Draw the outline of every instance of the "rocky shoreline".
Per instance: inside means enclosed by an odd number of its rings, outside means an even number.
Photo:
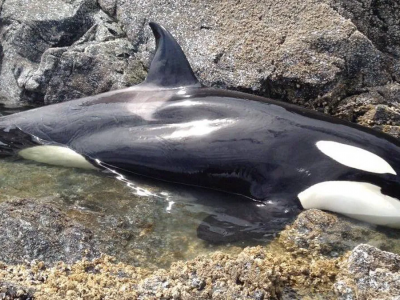
[[[119,262],[117,258],[94,252],[89,243],[74,251],[74,256],[68,256],[69,263],[54,260],[53,251],[63,250],[58,245],[59,241],[65,241],[65,235],[47,237],[51,247],[37,259],[27,255],[30,249],[14,247],[14,256],[3,255],[2,259],[10,259],[9,263],[0,264],[0,299],[185,299],[391,299],[399,294],[400,256],[363,243],[368,243],[400,253],[399,233],[391,236],[385,229],[379,230],[368,224],[360,224],[346,218],[317,210],[308,210],[300,214],[293,224],[288,226],[276,239],[266,246],[249,247],[237,254],[227,254],[218,251],[212,254],[200,256],[191,260],[174,262],[170,268],[154,270],[142,268]],[[12,236],[12,231],[17,232],[23,237],[26,231],[31,233],[31,239],[38,240],[47,231],[46,226],[35,230],[18,227],[9,228],[8,236]],[[27,200],[13,200],[11,205],[18,206],[30,201]],[[49,219],[54,215],[54,210],[49,210]],[[61,223],[63,216],[54,219]],[[12,261],[12,257],[26,258]],[[7,250],[8,245],[3,245],[3,249]],[[7,237],[2,232],[1,239]]]
[[[72,264],[58,263],[49,268],[42,262],[36,260],[19,265],[0,265],[0,299],[166,299],[391,299],[399,294],[399,268],[400,256],[380,250],[369,245],[361,244],[348,254],[338,258],[312,258],[308,256],[279,255],[267,251],[262,247],[247,248],[237,256],[232,256],[218,252],[208,257],[199,257],[192,261],[175,263],[169,270],[160,270],[153,272],[121,263],[115,263],[115,258],[105,256],[92,260],[82,260]]]

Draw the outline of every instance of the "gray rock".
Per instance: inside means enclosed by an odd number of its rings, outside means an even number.
[[[29,300],[34,299],[34,294],[35,290],[31,288],[27,288],[18,284],[9,282],[4,282],[0,281],[0,300],[5,300],[12,299]]]
[[[380,51],[388,53],[396,57],[400,57],[400,21],[399,17],[400,13],[400,5],[398,1],[388,1],[350,0],[332,0],[332,6],[339,11],[340,14],[352,20],[352,22],[356,25],[358,30],[368,37],[371,41]]]
[[[69,46],[75,41],[81,37],[93,24],[91,16],[92,12],[96,9],[95,1],[91,0],[83,0],[71,2],[57,1],[32,1],[10,0],[3,3],[0,16],[2,20],[0,27],[0,37],[3,54],[1,61],[1,70],[0,93],[2,97],[8,104],[26,100],[41,102],[37,100],[41,95],[32,94],[24,89],[24,81],[37,67],[43,54],[48,48]]]
[[[0,18],[5,19],[0,26],[0,67],[0,101],[8,105],[14,105],[24,101],[46,104],[68,100],[128,86],[135,84],[143,80],[144,76],[142,64],[132,58],[133,52],[133,47],[118,24],[97,7],[96,1],[85,0],[68,3],[61,1],[55,1],[50,4],[46,1],[34,1],[28,9],[20,9],[28,4],[17,0],[12,0],[5,3],[2,7]]]
[[[396,83],[392,83],[384,86],[380,86],[368,89],[367,91],[361,93],[347,98],[340,102],[336,108],[331,111],[334,115],[352,122],[356,122],[362,125],[369,126],[388,133],[397,137],[399,137],[400,112],[400,106],[399,102],[400,96],[400,84]]]
[[[204,279],[198,278],[194,276],[194,278],[192,278],[191,285],[193,287],[200,291],[200,290],[204,289],[204,288],[206,285],[206,283]]]
[[[393,253],[382,251],[377,248],[367,245],[358,245],[351,253],[345,267],[334,286],[334,290],[340,299],[397,299],[400,294],[400,256]]]
[[[400,244],[398,241],[400,237],[400,232],[386,228],[379,228],[374,225],[360,222],[341,216],[315,209],[311,209],[302,212],[297,218],[294,223],[284,230],[279,237],[279,242],[284,246],[286,250],[301,253],[307,253],[314,257],[326,256],[332,258],[339,257],[360,244],[365,243],[390,251],[398,251]]]
[[[35,259],[50,263],[61,261],[72,263],[85,257],[92,258],[99,255],[92,238],[92,233],[87,229],[60,212],[58,209],[47,204],[39,204],[36,200],[22,199],[4,202],[0,204],[0,243],[2,247],[0,254],[0,261],[10,264],[22,263],[26,260],[30,261]]]

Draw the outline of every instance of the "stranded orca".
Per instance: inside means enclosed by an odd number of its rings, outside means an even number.
[[[24,158],[46,163],[88,168],[109,168],[125,174],[135,174],[164,181],[213,189],[226,192],[250,199],[247,203],[265,210],[276,210],[284,214],[295,208],[317,208],[339,213],[367,222],[392,227],[400,227],[400,142],[390,136],[312,111],[277,101],[243,93],[203,87],[196,78],[182,50],[169,32],[160,25],[149,23],[156,39],[157,48],[146,81],[137,86],[36,109],[0,118],[0,129],[1,152],[5,154],[17,153]],[[212,231],[215,222],[230,223],[223,216],[214,216],[201,226],[201,232]]]

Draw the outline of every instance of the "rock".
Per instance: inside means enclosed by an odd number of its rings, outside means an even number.
[[[313,101],[317,105],[328,99],[332,102],[363,87],[382,85],[391,80],[390,71],[386,70],[386,58],[357,28],[352,22],[341,15],[333,7],[335,3],[329,0],[319,2],[294,0],[277,3],[273,1],[248,1],[239,3],[232,1],[213,2],[209,1],[194,2],[186,1],[178,7],[174,1],[167,5],[160,5],[162,1],[154,1],[132,3],[120,1],[117,5],[117,17],[123,25],[130,40],[149,40],[149,45],[142,48],[151,50],[153,41],[148,38],[149,30],[144,31],[145,38],[141,37],[143,24],[148,18],[163,23],[168,27],[176,29],[174,33],[180,41],[195,69],[205,83],[211,85],[251,91],[290,101]]]
[[[356,25],[358,30],[368,37],[371,41],[380,51],[385,52],[398,57],[400,56],[400,35],[399,31],[400,27],[400,22],[398,17],[400,13],[400,4],[396,1],[374,1],[362,0],[358,1],[336,0],[332,2],[333,7],[342,15],[352,20],[352,22]]]
[[[146,276],[148,272],[139,268],[135,268],[129,265],[115,264],[112,258],[104,255],[99,258],[89,261],[85,259],[70,265],[60,262],[51,267],[44,266],[43,262],[35,261],[20,265],[3,265],[0,269],[0,276],[6,283],[4,290],[9,291],[10,287],[14,290],[20,287],[20,291],[26,291],[25,295],[34,295],[30,298],[19,298],[23,299],[82,299],[80,298],[97,299],[103,298],[112,299],[137,299],[137,294],[135,290],[135,286],[139,280]],[[0,296],[1,292],[2,282],[0,282]],[[20,299],[18,298],[5,298],[8,299]],[[119,276],[122,272],[125,276]]]
[[[400,84],[396,83],[392,83],[384,86],[375,87],[368,90],[357,95],[351,96],[341,101],[338,105],[332,112],[335,116],[367,126],[371,126],[375,128],[392,134],[398,137],[398,135],[394,132],[389,132],[390,129],[399,127],[397,126],[392,126],[400,123],[400,106],[399,102],[400,96]]]
[[[337,281],[334,286],[334,289],[339,298],[337,299],[397,299],[400,294],[400,256],[393,253],[382,251],[377,248],[363,244],[356,247],[351,253]]]
[[[0,101],[9,105],[18,104],[21,100],[39,104],[46,104],[68,100],[128,86],[138,83],[144,78],[143,66],[133,58],[133,47],[118,24],[97,7],[95,0],[82,0],[69,3],[62,1],[54,1],[50,4],[46,1],[33,1],[29,3],[18,0],[11,0],[2,5],[0,16],[4,20],[0,26],[0,67]],[[21,14],[21,8],[29,4],[29,10],[23,9]]]
[[[339,270],[337,266],[343,259],[315,259],[293,258],[289,253],[272,251],[264,247],[252,247],[244,250],[238,255],[230,255],[218,252],[208,256],[200,256],[187,261],[176,262],[169,268],[151,271],[135,267],[129,264],[115,263],[115,258],[104,255],[93,260],[85,259],[69,265],[60,262],[50,267],[45,266],[42,262],[34,261],[19,265],[0,265],[0,277],[8,282],[22,286],[26,289],[35,288],[34,296],[40,299],[76,299],[78,295],[85,295],[89,298],[124,299],[254,299],[313,299],[313,295],[317,294],[319,299],[333,299],[331,289]]]
[[[400,232],[387,228],[381,228],[371,224],[363,223],[341,216],[315,209],[302,211],[293,224],[289,226],[280,234],[279,241],[282,246],[288,251],[292,252],[297,255],[309,255],[313,257],[318,257],[322,256],[329,257],[339,257],[363,242],[391,251],[398,251],[400,245],[398,241],[400,237]]]
[[[0,261],[11,264],[21,263],[27,260],[31,260],[38,259],[50,264],[59,261],[71,263],[83,258],[92,258],[98,255],[98,251],[94,245],[91,232],[59,211],[58,209],[47,204],[39,204],[35,200],[25,199],[4,202],[0,204],[0,243],[2,246],[0,253]]]
[[[265,253],[258,247],[257,254],[248,252],[235,257],[220,253],[213,254],[212,257],[199,257],[192,261],[188,262],[179,262],[173,265],[170,270],[166,271],[159,270],[138,284],[137,291],[143,298],[175,298],[179,295],[184,299],[275,299],[281,294],[282,284],[279,274],[273,271],[270,262],[264,263],[263,258],[256,257]],[[168,285],[164,284],[168,281]]]
[[[14,283],[4,282],[0,281],[0,300],[16,299],[25,300],[29,300],[34,299],[33,295],[35,291],[31,288],[27,288],[20,285]]]
[[[34,1],[29,10],[20,10],[27,4],[21,0],[7,0],[2,6],[0,16],[4,21],[0,28],[1,52],[0,92],[3,103],[15,104],[21,101],[51,103],[97,93],[134,84],[142,80],[145,75],[143,66],[147,66],[154,50],[154,40],[146,22],[153,20],[165,25],[177,37],[201,81],[207,85],[240,90],[289,101],[324,112],[343,116],[347,119],[397,135],[399,122],[396,118],[387,120],[387,114],[366,113],[375,109],[376,101],[392,110],[391,101],[399,99],[398,89],[400,78],[400,38],[399,29],[400,11],[398,1],[339,0],[307,1],[293,0],[279,2],[268,0],[260,2],[252,0],[239,2],[235,0],[213,1],[166,1],[160,0],[134,1],[99,0],[96,6],[94,0],[81,0],[70,3],[56,1],[51,3],[58,9],[49,9],[47,1]]]

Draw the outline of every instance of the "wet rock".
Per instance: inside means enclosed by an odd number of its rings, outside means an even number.
[[[210,247],[196,236],[197,222],[204,218],[204,208],[198,206],[197,211],[193,212],[191,204],[187,206],[191,194],[179,192],[175,187],[156,186],[152,183],[133,180],[128,187],[126,183],[96,171],[91,172],[69,168],[62,168],[26,161],[15,161],[15,159],[2,159],[0,165],[0,202],[16,198],[35,198],[35,204],[48,204],[57,207],[69,217],[85,227],[93,234],[93,240],[100,251],[116,257],[122,262],[149,268],[169,267],[173,260],[193,258],[196,254],[214,251],[220,247]],[[132,187],[137,187],[150,193],[157,194],[168,191],[169,195],[177,200],[173,213],[168,212],[169,201],[160,197],[150,197],[137,194]],[[239,253],[242,247],[232,246],[224,246],[225,253]]]
[[[39,259],[49,263],[53,263],[57,261],[74,262],[84,257],[91,258],[95,257],[98,253],[92,239],[92,233],[84,227],[71,219],[54,207],[48,204],[41,204],[29,199],[8,201],[0,204],[0,243],[2,246],[0,253],[0,261],[8,263],[21,263],[27,260]]]
[[[344,264],[344,268],[337,281],[334,286],[334,290],[340,299],[396,299],[400,294],[400,256],[393,253],[382,251],[375,247],[367,245],[358,245],[351,253],[348,259]]]
[[[14,283],[4,282],[0,281],[0,300],[16,299],[21,300],[30,300],[34,299],[33,293],[34,295],[35,290],[31,288],[27,288],[20,285]]]
[[[386,228],[381,228],[371,224],[363,223],[341,216],[315,209],[310,209],[301,213],[292,225],[289,226],[280,234],[279,241],[287,251],[293,252],[297,255],[309,255],[313,257],[318,257],[322,256],[329,257],[338,257],[343,255],[347,251],[351,250],[361,243],[367,243],[374,246],[392,251],[399,251],[399,244],[397,241],[400,236],[400,231]]]

